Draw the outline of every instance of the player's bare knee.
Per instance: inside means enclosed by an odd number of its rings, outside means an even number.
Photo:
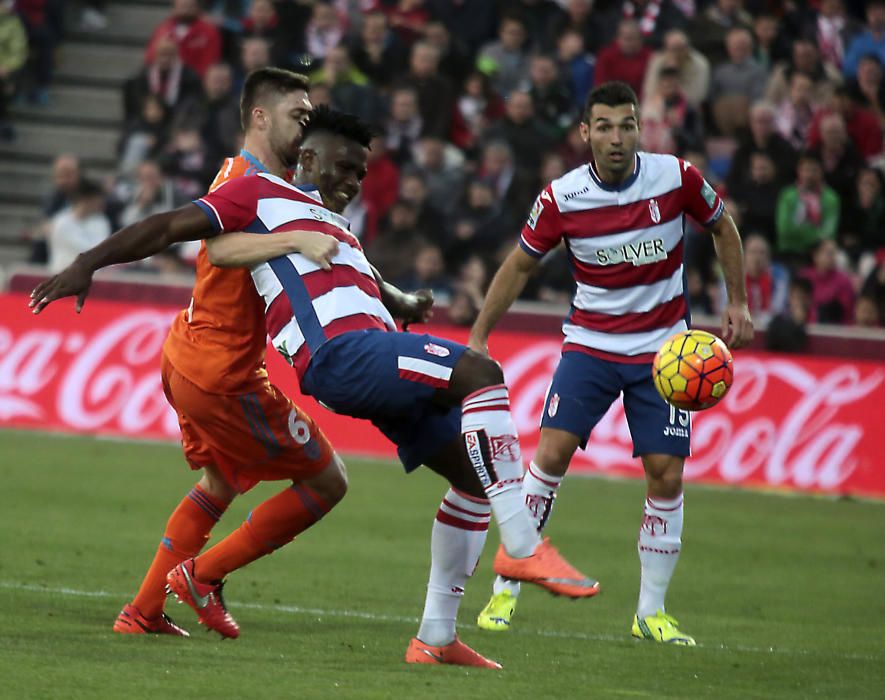
[[[553,443],[546,443],[542,442],[537,451],[533,461],[543,472],[552,476],[564,476],[568,468],[573,452],[566,446],[560,445]]]
[[[213,466],[209,466],[203,468],[203,473],[198,483],[199,487],[205,492],[211,496],[223,502],[230,502],[237,494],[236,490],[228,484],[217,468]]]
[[[460,375],[467,393],[472,393],[488,387],[504,383],[503,371],[499,363],[490,358],[475,352],[468,350],[456,367],[456,371]]]
[[[656,455],[642,457],[650,493],[655,496],[669,499],[678,497],[683,488],[682,475],[684,459],[676,457]]]
[[[339,456],[335,454],[326,467],[320,474],[303,482],[321,497],[328,506],[333,506],[342,500],[346,494],[348,487],[346,468]]]

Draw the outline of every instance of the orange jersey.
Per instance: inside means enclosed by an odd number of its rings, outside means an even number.
[[[203,241],[196,260],[196,279],[190,304],[174,320],[164,346],[164,353],[178,372],[206,392],[218,394],[238,394],[251,392],[268,381],[265,365],[266,339],[264,302],[254,287],[249,268],[219,268],[209,263],[206,245]],[[264,171],[260,163],[245,150],[238,156],[226,159],[210,187],[210,192],[231,179]]]

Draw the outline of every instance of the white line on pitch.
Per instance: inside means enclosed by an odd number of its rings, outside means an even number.
[[[417,624],[420,620],[416,617],[402,616],[343,609],[326,609],[277,604],[248,603],[231,601],[231,607],[281,612],[304,615],[362,619],[373,621]],[[698,644],[699,648],[716,651],[804,656],[825,653],[829,656],[849,660],[874,661],[883,660],[880,655],[848,653],[836,654],[829,652],[818,652],[807,650],[776,647],[761,648],[739,645],[729,646],[722,644]],[[125,599],[126,595],[101,590],[91,591],[62,587],[50,587],[7,581],[0,581],[0,589],[14,590],[74,597],[99,598],[114,598]],[[543,630],[523,630],[515,630],[518,634],[545,637],[587,641],[620,642],[626,641],[626,637],[611,635]]]

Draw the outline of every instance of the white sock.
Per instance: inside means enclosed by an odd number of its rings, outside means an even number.
[[[477,473],[491,504],[505,550],[511,557],[520,558],[530,556],[541,540],[526,509],[522,492],[523,466],[517,433],[510,411],[508,390],[503,384],[476,391],[462,402],[462,434],[470,461]]]
[[[542,532],[547,523],[555,501],[556,493],[563,477],[550,475],[540,469],[536,463],[532,462],[524,475],[522,491],[525,503],[537,532]],[[514,597],[518,596],[520,591],[520,582],[497,576],[493,586],[493,593],[496,595],[507,589]]]
[[[452,642],[456,633],[456,620],[467,579],[471,576],[476,567],[486,539],[491,515],[491,508],[488,501],[474,498],[450,488],[442,501],[433,524],[431,543],[431,568],[424,610],[418,636],[421,641],[432,646],[443,646]]]
[[[638,549],[641,566],[640,592],[637,610],[637,616],[644,617],[655,614],[659,610],[665,610],[665,595],[679,557],[683,524],[683,495],[670,500],[647,497],[645,502],[643,519],[639,534]]]

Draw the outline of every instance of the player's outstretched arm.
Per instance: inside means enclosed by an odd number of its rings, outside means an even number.
[[[206,240],[208,258],[211,264],[220,267],[251,267],[274,258],[292,253],[299,253],[326,270],[331,269],[331,261],[338,252],[339,247],[337,239],[332,236],[315,231],[303,230],[294,230],[263,234],[238,232],[219,235]]]
[[[468,346],[477,352],[488,354],[488,339],[491,332],[504,313],[509,309],[522,291],[539,264],[539,260],[527,254],[521,247],[517,246],[507,257],[493,278],[481,310],[471,330]]]
[[[727,304],[723,312],[721,334],[724,340],[733,348],[744,347],[752,341],[754,333],[753,322],[748,308],[743,259],[742,243],[735,224],[730,215],[726,210],[711,228],[716,254],[723,271],[728,299]]]
[[[423,289],[413,292],[404,292],[394,285],[385,281],[378,270],[374,266],[370,266],[380,290],[382,302],[393,317],[403,322],[403,329],[407,330],[410,324],[427,322],[431,317],[434,300],[432,291],[428,289]]]
[[[165,250],[175,243],[197,240],[213,235],[213,228],[207,216],[195,204],[189,204],[175,210],[154,215],[121,229],[98,245],[80,255],[64,270],[38,285],[31,293],[30,307],[36,315],[52,302],[68,296],[77,296],[76,312],[80,313],[91,284],[93,273],[106,266],[142,260]]]

